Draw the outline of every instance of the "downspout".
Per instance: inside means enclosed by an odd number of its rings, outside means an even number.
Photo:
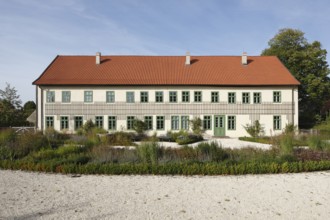
[[[38,87],[36,84],[36,94],[35,92],[36,96],[35,98],[36,102],[36,116],[35,129],[38,130],[38,118],[39,116],[38,111],[39,113],[38,108],[38,101],[39,103],[38,96]]]
[[[294,116],[295,112],[295,107],[294,92],[295,88],[293,86],[292,91],[292,124],[294,127],[295,123],[294,118],[295,114]]]
[[[41,92],[41,130],[44,131],[44,114],[43,116],[44,109],[43,111],[44,106],[44,102],[43,98],[44,100],[43,90],[40,86]]]

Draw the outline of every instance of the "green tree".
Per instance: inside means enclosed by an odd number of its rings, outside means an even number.
[[[13,104],[11,104],[7,99],[6,101],[5,99],[0,101],[0,127],[8,127],[25,125],[26,119],[24,116],[23,111],[20,109],[16,109]]]
[[[147,129],[147,125],[144,121],[137,119],[135,119],[133,123],[133,129],[139,134],[143,134]]]
[[[321,112],[321,109],[324,104],[330,98],[330,80],[328,75],[329,73],[328,65],[326,59],[327,51],[321,48],[321,42],[315,41],[309,44],[302,31],[294,29],[282,29],[268,42],[269,48],[264,49],[261,55],[276,55],[281,61],[296,78],[301,84],[299,87],[299,110],[300,108],[299,122],[302,127],[308,127],[314,125]]]
[[[203,132],[202,124],[202,120],[198,117],[195,117],[191,120],[190,121],[191,127],[194,134],[201,135]]]
[[[3,90],[0,89],[0,100],[6,100],[10,102],[16,109],[21,108],[21,105],[22,101],[18,98],[20,97],[17,93],[17,89],[16,91],[15,87],[11,87],[9,83],[6,83],[6,88]]]
[[[263,134],[264,132],[264,127],[260,124],[259,120],[257,120],[251,125],[247,124],[246,126],[243,126],[248,133],[251,137],[256,138]]]

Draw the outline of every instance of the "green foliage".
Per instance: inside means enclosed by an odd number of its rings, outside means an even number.
[[[284,129],[284,134],[290,135],[294,135],[294,134],[297,130],[297,126],[296,126],[291,123],[289,124],[287,124]]]
[[[129,133],[121,131],[117,132],[107,135],[107,143],[111,146],[135,146],[135,144],[133,142],[135,136],[133,133]]]
[[[294,144],[293,139],[294,139],[292,135],[281,135],[280,138],[280,150],[282,155],[292,155],[293,151],[293,145],[294,147],[293,142]]]
[[[170,141],[178,143],[180,145],[185,145],[198,142],[204,139],[203,138],[201,135],[188,133],[188,131],[182,130],[178,131],[180,132],[176,132],[168,131],[166,136],[168,137]]]
[[[249,125],[243,126],[247,132],[251,137],[258,138],[262,133],[263,135],[264,129],[261,125],[259,121],[260,120],[256,120],[253,125]]]
[[[191,120],[190,121],[191,127],[194,134],[198,135],[202,135],[203,131],[202,124],[202,120],[198,117],[196,117]]]
[[[214,142],[210,143],[212,144],[205,143],[201,143],[197,145],[196,149],[199,161],[208,161],[219,162],[229,158],[229,154],[221,147],[216,143]]]
[[[144,121],[137,119],[136,118],[133,122],[133,130],[137,132],[139,134],[143,134],[147,129],[147,125]]]
[[[0,89],[0,100],[7,100],[15,109],[19,109],[21,106],[22,101],[18,98],[20,97],[17,93],[17,89],[16,91],[15,87],[11,87],[9,83],[6,83],[6,88],[3,90]]]
[[[146,142],[137,147],[137,154],[141,162],[151,164],[156,164],[158,163],[158,159],[160,155],[159,145],[157,143],[153,142]]]
[[[269,47],[262,52],[262,55],[276,55],[295,77],[299,80],[301,84],[299,87],[299,107],[301,111],[300,115],[299,124],[306,127],[315,124],[316,117],[320,110],[330,98],[330,84],[328,64],[327,65],[326,57],[327,51],[321,48],[321,42],[315,41],[309,44],[302,31],[293,29],[281,29],[269,42]]]

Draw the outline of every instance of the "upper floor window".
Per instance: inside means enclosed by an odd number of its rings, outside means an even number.
[[[140,92],[140,102],[143,103],[147,103],[148,101],[148,92],[142,91],[144,92]]]
[[[202,102],[202,92],[200,91],[195,91],[194,94],[194,102]]]
[[[236,93],[232,92],[229,92],[228,95],[228,103],[233,104],[237,103],[236,102]]]
[[[84,102],[93,102],[93,91],[84,91]]]
[[[279,91],[274,91],[273,94],[273,102],[276,103],[281,103],[281,92]]]
[[[155,93],[156,103],[160,103],[163,102],[163,92],[161,91],[156,91]]]
[[[211,92],[211,101],[212,103],[216,103],[219,102],[219,92]]]
[[[55,92],[53,91],[47,91],[46,94],[46,101],[49,102],[55,102]]]
[[[69,103],[71,100],[71,92],[69,91],[62,91],[62,102],[65,103]]]
[[[245,92],[243,93],[242,94],[242,103],[245,104],[249,104],[250,102],[250,93]]]
[[[169,102],[173,102],[171,103],[176,102],[177,102],[177,92],[175,91],[170,91],[169,94]]]
[[[113,91],[107,91],[106,94],[106,102],[109,103],[114,103],[115,101],[115,92]]]
[[[190,102],[189,95],[190,97],[190,92],[188,91],[182,91],[182,102]]]
[[[261,93],[259,92],[255,92],[257,93],[253,93],[253,100],[254,104],[260,104],[261,102]]]
[[[134,103],[135,101],[134,96],[134,92],[126,92],[126,102],[129,103]]]

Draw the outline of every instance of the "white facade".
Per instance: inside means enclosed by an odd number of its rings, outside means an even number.
[[[94,121],[96,116],[103,116],[103,128],[108,131],[108,117],[112,116],[116,117],[116,130],[127,130],[127,116],[131,116],[143,120],[145,116],[152,116],[152,130],[148,131],[151,134],[156,131],[158,135],[164,134],[172,128],[171,124],[172,116],[179,116],[179,129],[181,129],[181,116],[189,116],[189,120],[199,116],[203,121],[205,115],[211,119],[210,128],[205,130],[205,133],[212,136],[219,136],[215,128],[218,124],[218,115],[225,121],[220,121],[224,127],[221,135],[230,137],[249,136],[243,127],[247,124],[251,124],[257,119],[265,129],[265,135],[274,135],[282,132],[282,129],[288,124],[298,125],[298,92],[297,87],[293,86],[273,87],[232,87],[198,86],[95,86],[37,86],[38,108],[38,116],[37,123],[38,129],[44,130],[47,126],[46,116],[49,119],[53,118],[53,127],[57,130],[61,130],[61,118],[67,117],[68,123],[67,127],[62,131],[73,133],[75,129],[75,117],[82,117],[83,123],[90,119]],[[157,116],[164,116],[164,129],[157,129]],[[111,104],[107,102],[106,91],[113,91],[115,99]],[[92,91],[92,102],[84,102],[85,91]],[[66,91],[70,93],[70,100],[66,104],[62,99],[62,91]],[[182,102],[182,91],[189,91],[189,102]],[[134,92],[134,103],[127,103],[127,92]],[[141,104],[141,92],[147,92],[148,96],[148,101]],[[156,92],[163,92],[163,102],[156,102]],[[229,92],[235,94],[235,103],[228,103]],[[170,92],[177,92],[176,102],[170,102]],[[55,99],[50,102],[47,99],[47,92],[53,92]],[[201,102],[195,102],[195,92],[201,92]],[[260,94],[260,103],[255,103],[254,96],[255,92]],[[212,102],[212,93],[218,93],[219,95],[217,102]],[[278,102],[274,102],[274,91],[279,97]],[[243,103],[243,94],[249,98],[245,97],[249,103]],[[274,118],[275,116],[278,124],[275,126]]]

